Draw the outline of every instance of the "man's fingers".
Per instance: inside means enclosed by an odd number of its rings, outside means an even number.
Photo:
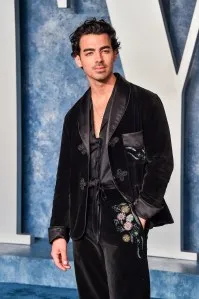
[[[64,271],[66,271],[66,269],[62,264],[60,253],[59,255],[56,255],[52,254],[53,259],[56,266],[60,269]]]
[[[61,250],[61,260],[62,264],[66,269],[70,269],[71,267],[69,264],[68,259],[66,254],[66,250]]]
[[[143,229],[145,229],[146,221],[146,219],[142,218],[138,216],[138,217]]]
[[[71,267],[68,262],[67,253],[67,245],[65,240],[61,238],[59,238],[53,241],[52,248],[51,255],[54,261],[56,266],[62,270],[66,271],[67,270],[71,268]]]

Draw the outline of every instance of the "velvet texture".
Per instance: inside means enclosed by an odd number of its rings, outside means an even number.
[[[137,214],[149,220],[149,228],[174,222],[163,196],[173,169],[173,159],[170,135],[169,129],[164,109],[161,101],[156,94],[133,84],[127,81],[118,74],[114,74],[118,77],[116,90],[110,111],[107,128],[106,142],[108,145],[108,151],[111,169],[115,185],[123,197],[127,202],[134,203]],[[84,95],[71,109],[65,117],[57,176],[49,234],[50,241],[55,226],[65,227],[65,232],[70,232],[71,239],[76,240],[82,237],[84,233],[86,224],[86,217],[87,197],[89,174],[89,161],[90,157],[89,146],[89,89]],[[133,153],[133,155],[127,155],[127,151]],[[69,240],[69,234],[66,239]],[[140,145],[140,140],[143,141]]]
[[[121,194],[115,189],[105,189],[105,197],[101,197],[99,210],[100,216],[96,218],[95,211],[95,204],[93,201],[93,212],[88,215],[85,235],[79,240],[73,240],[74,264],[79,297],[83,299],[150,299],[150,283],[147,256],[147,246],[148,228],[144,229],[133,211],[129,210],[129,205],[125,202]],[[132,229],[124,228],[125,225],[120,225],[118,219],[120,215],[124,217],[123,224],[128,222],[132,224]],[[99,240],[98,237],[98,228],[99,230]],[[129,216],[133,217],[130,220]]]

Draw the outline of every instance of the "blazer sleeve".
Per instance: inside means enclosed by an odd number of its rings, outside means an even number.
[[[60,238],[64,238],[68,242],[70,237],[69,236],[70,231],[69,222],[69,202],[70,192],[69,188],[70,184],[70,139],[69,130],[67,122],[67,116],[66,114],[64,121],[62,133],[61,144],[59,159],[56,178],[56,182],[54,192],[52,212],[50,223],[50,227],[48,229],[49,242],[52,243],[55,239]]]
[[[150,102],[144,108],[142,112],[142,116],[143,136],[146,154],[146,158],[147,162],[145,168],[145,172],[141,189],[139,193],[139,197],[135,202],[135,209],[138,215],[139,216],[145,219],[149,219],[160,211],[164,206],[164,195],[174,166],[171,141],[170,132],[164,108],[160,98],[155,94]]]

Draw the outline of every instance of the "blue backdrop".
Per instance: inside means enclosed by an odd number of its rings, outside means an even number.
[[[64,115],[79,98],[87,88],[87,82],[81,69],[77,69],[70,55],[71,51],[69,37],[75,28],[88,17],[94,16],[103,18],[109,21],[108,11],[105,0],[77,0],[71,9],[57,9],[56,0],[20,0],[21,16],[21,40],[22,84],[23,130],[23,231],[38,237],[47,237],[47,228],[49,224],[60,144],[61,133]],[[184,96],[184,126],[183,130],[184,142],[184,174],[183,179],[184,225],[185,249],[199,251],[199,147],[199,119],[198,115],[199,109],[199,45],[198,43],[187,82]],[[196,0],[163,0],[162,4],[174,53],[176,64],[176,70],[179,67],[187,36]],[[120,60],[118,59],[115,70],[123,74]]]

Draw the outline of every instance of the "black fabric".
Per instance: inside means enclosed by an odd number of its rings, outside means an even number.
[[[99,194],[100,188],[115,188],[109,162],[107,147],[105,142],[106,140],[107,124],[110,111],[111,103],[114,99],[114,92],[115,86],[105,109],[98,138],[96,138],[95,134],[94,123],[94,119],[93,104],[90,98],[90,134],[89,138],[90,142],[90,157],[89,172],[90,176],[89,177],[89,182],[88,193],[93,195],[88,197],[88,209],[90,209],[92,202]]]
[[[49,239],[49,243],[52,244],[52,243],[55,239],[62,238],[66,240],[68,243],[69,239],[69,229],[65,228],[67,227],[61,226],[53,226],[52,228],[48,229]]]
[[[114,101],[112,101],[107,125],[106,144],[108,148],[108,154],[113,181],[115,186],[125,200],[135,205],[136,212],[139,216],[143,216],[149,218],[149,224],[150,228],[175,222],[164,199],[164,195],[173,170],[173,159],[171,141],[169,128],[163,105],[159,97],[155,94],[147,90],[129,82],[117,73],[117,87],[115,92]],[[87,203],[89,182],[89,170],[90,148],[89,140],[90,128],[89,124],[90,96],[91,92],[89,88],[81,99],[72,107],[65,117],[63,129],[62,138],[53,204],[49,233],[49,238],[54,226],[64,226],[68,235],[67,240],[69,239],[69,235],[74,240],[80,239],[84,235],[86,224]],[[135,157],[140,157],[140,159],[135,159],[127,153],[133,151],[127,147],[132,147],[134,138],[132,134],[142,131],[142,135],[138,139],[143,142],[143,149],[135,148],[136,152]],[[127,138],[123,138],[125,134],[129,134]]]
[[[107,149],[107,147],[105,143],[106,138],[107,126],[108,119],[111,105],[111,103],[114,99],[114,88],[111,96],[107,104],[102,121],[101,127],[100,129],[99,138],[95,138],[94,122],[93,105],[91,99],[90,108],[90,173],[89,186],[92,186],[97,185],[98,181],[100,181],[100,184],[104,186],[104,187],[108,186],[112,186],[114,189],[114,185],[110,167]]]
[[[77,285],[80,299],[150,299],[150,281],[147,257],[147,248],[148,228],[143,229],[135,214],[130,214],[135,216],[132,221],[132,227],[134,227],[133,231],[125,230],[121,231],[115,221],[119,212],[114,208],[123,204],[128,206],[121,195],[117,190],[105,190],[105,196],[100,198],[100,212],[99,217],[88,218],[88,224],[86,233],[80,240],[73,240],[74,263]],[[124,241],[123,237],[131,232],[134,235],[130,241]]]

